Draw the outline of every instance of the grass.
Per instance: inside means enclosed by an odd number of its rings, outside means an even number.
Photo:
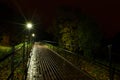
[[[9,53],[12,49],[11,47],[1,46],[0,47],[0,58],[5,55]]]
[[[8,52],[11,50],[11,47],[1,46],[0,47],[0,52],[5,52],[3,53]]]
[[[12,49],[12,47],[2,46],[0,44],[0,58],[4,56],[5,56],[5,55],[10,53]],[[23,43],[21,43],[17,45],[16,44],[15,49],[18,49],[22,47]]]

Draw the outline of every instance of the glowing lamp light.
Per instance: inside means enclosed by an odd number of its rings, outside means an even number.
[[[27,25],[26,25],[28,29],[31,29],[33,25],[31,23],[27,23]]]
[[[32,37],[35,37],[35,34],[33,32]]]

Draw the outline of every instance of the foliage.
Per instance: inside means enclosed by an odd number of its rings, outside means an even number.
[[[15,49],[17,49],[23,46],[23,43],[21,43],[17,45],[16,44]]]
[[[75,11],[71,10],[68,8],[63,8],[63,10],[62,8],[60,12],[59,10],[59,13],[56,19],[53,24],[54,28],[54,32],[55,40],[56,38],[59,44],[59,46],[60,46],[71,51],[79,53],[78,52],[81,50],[85,51],[84,52],[84,55],[87,56],[92,56],[92,54],[91,53],[94,48],[96,48],[100,47],[100,43],[102,36],[100,32],[99,27],[94,21],[94,20],[83,14],[79,11]]]
[[[11,47],[1,46],[0,47],[0,58],[7,54],[11,51]]]
[[[92,55],[88,53],[91,53],[94,48],[99,48],[100,46],[100,42],[102,38],[102,36],[100,32],[97,24],[93,21],[91,20],[93,19],[88,19],[86,18],[85,20],[81,20],[79,24],[78,25],[78,32],[79,36],[78,34],[79,39],[79,43],[80,47],[84,50],[84,54],[88,56],[92,56]]]
[[[4,59],[6,60],[0,63],[0,67],[1,71],[0,69],[1,76],[0,74],[0,80],[7,80],[7,79],[11,72],[11,66],[10,68],[11,64],[11,59],[14,59],[14,70],[15,68],[14,75],[14,80],[22,80],[22,79],[24,75],[25,65],[27,65],[25,60],[23,64],[22,62],[23,58],[23,48],[21,48],[23,44],[24,43],[22,43],[17,45],[16,44],[15,49],[19,49],[21,50],[17,50],[14,54],[14,58],[13,56],[8,57],[10,58]],[[2,51],[6,52],[4,51],[8,48],[6,47],[0,46],[3,47],[5,50]],[[32,46],[31,44],[28,44],[28,48]],[[27,51],[25,48],[25,53]],[[0,56],[3,57],[3,55]],[[8,54],[7,52],[6,54]]]
[[[0,58],[10,53],[12,49],[12,47],[2,46],[0,46]],[[22,47],[23,43],[21,43],[17,45],[16,44],[15,49],[18,49]]]

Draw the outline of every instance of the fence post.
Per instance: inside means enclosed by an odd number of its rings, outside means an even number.
[[[111,51],[112,45],[108,45],[108,49],[109,59],[109,76],[110,80],[114,80],[114,71],[112,63],[112,55]]]
[[[29,52],[29,47],[30,49],[29,45],[30,47],[30,42],[28,40],[26,45],[27,49],[26,53],[25,57],[26,55],[25,64],[25,80],[27,79],[27,71],[28,69],[27,64]]]
[[[12,52],[11,61],[11,80],[14,80],[14,56],[15,50],[15,46],[13,44],[12,48]]]
[[[23,57],[22,65],[23,63],[23,68],[25,71],[25,41],[23,41],[23,48],[22,46],[23,50],[23,51],[22,59]],[[25,79],[24,72],[22,78],[24,80]]]
[[[25,41],[23,44],[23,62],[24,64],[25,56]]]
[[[29,43],[28,40],[26,46],[27,46],[26,57],[26,61],[28,57],[29,47]]]

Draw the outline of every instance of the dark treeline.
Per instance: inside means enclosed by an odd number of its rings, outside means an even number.
[[[82,53],[81,54],[88,57],[91,56],[92,56],[92,51],[95,50],[99,49],[101,47],[102,35],[102,34],[99,28],[99,24],[98,26],[95,21],[91,18],[84,14],[80,11],[78,10],[80,9],[73,9],[69,7],[63,6],[64,7],[60,7],[57,11],[57,15],[54,21],[53,22],[53,30],[54,40],[58,42],[59,46],[69,50],[73,52],[80,53],[78,52],[84,52],[84,54]]]
[[[102,30],[101,30],[99,25],[97,24],[93,18],[87,15],[86,15],[79,10],[81,9],[75,9],[70,7],[62,6],[64,7],[60,7],[56,12],[57,14],[53,22],[51,33],[49,32],[50,35],[52,32],[53,37],[51,37],[54,41],[58,43],[58,46],[71,51],[77,53],[81,55],[95,59],[105,60],[109,61],[111,55],[113,61],[115,62],[116,60],[118,61],[120,56],[119,53],[120,53],[119,44],[120,44],[119,39],[120,34],[118,34],[112,39],[107,39],[103,34]],[[111,50],[111,54],[109,54],[109,52],[108,45],[112,45]]]

